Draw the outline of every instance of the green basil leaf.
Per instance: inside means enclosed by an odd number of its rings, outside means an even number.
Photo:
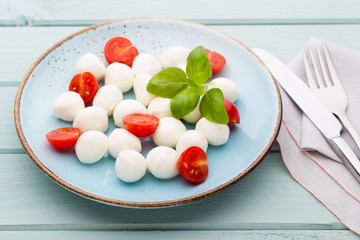
[[[182,91],[188,87],[188,81],[185,73],[182,69],[175,67],[171,67],[165,69],[161,71],[152,78],[149,82],[146,89],[149,93],[165,98],[172,98]]]
[[[222,124],[226,124],[229,122],[229,118],[224,105],[224,96],[222,92],[219,88],[213,88],[207,91],[206,91],[200,102],[199,109],[203,117],[212,122]]]
[[[198,84],[202,84],[206,82],[208,79],[212,77],[212,72],[208,57],[206,52],[203,46],[199,46],[197,47],[191,51],[187,59],[186,73],[189,78],[190,79]]]
[[[195,89],[193,90],[196,90],[197,93],[200,97],[204,92],[204,86],[202,85],[200,85],[190,79],[188,79],[188,82],[191,87]]]
[[[194,88],[187,88],[178,94],[171,100],[170,105],[170,109],[173,116],[178,119],[182,118],[191,112],[196,108],[200,98],[200,96]]]
[[[197,87],[193,87],[195,91],[196,91],[199,96],[203,95],[204,91],[204,87],[202,86],[195,86]]]

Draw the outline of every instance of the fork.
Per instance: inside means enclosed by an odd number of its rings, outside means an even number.
[[[318,63],[315,58],[313,52],[309,49],[310,56],[313,67],[315,74],[315,78],[309,63],[309,59],[303,45],[302,47],[302,51],[306,75],[307,75],[308,83],[310,88],[335,116],[337,116],[349,133],[354,140],[360,150],[360,135],[347,117],[346,112],[348,101],[347,96],[344,90],[338,77],[331,59],[328,49],[324,40],[322,40],[321,43],[323,50],[323,55],[317,43],[316,48],[319,64],[320,62],[320,68],[318,67]]]

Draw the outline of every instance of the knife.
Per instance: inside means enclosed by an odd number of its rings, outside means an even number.
[[[342,126],[338,120],[325,106],[299,77],[282,62],[270,53],[262,49],[256,48],[251,50],[263,61],[277,81],[282,87],[325,137],[330,146],[343,162],[355,178],[360,182],[360,162],[356,155],[351,148],[340,135],[342,128]]]

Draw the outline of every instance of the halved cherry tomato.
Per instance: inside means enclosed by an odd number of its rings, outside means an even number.
[[[134,58],[139,54],[137,49],[128,39],[121,37],[116,37],[111,39],[105,44],[104,54],[107,61],[110,64],[114,62],[117,62],[125,64],[131,67],[133,62]]]
[[[231,102],[227,100],[224,100],[224,103],[225,109],[228,115],[229,119],[229,123],[238,124],[240,123],[240,119],[239,112],[236,106]]]
[[[154,133],[159,123],[159,119],[155,116],[146,114],[134,113],[136,114],[131,114],[124,117],[123,118],[123,122],[125,126],[126,129],[133,134],[138,137],[145,137],[150,135]]]
[[[194,146],[192,146],[184,151],[180,156],[177,162],[177,168],[181,176],[187,180],[194,183],[200,183],[204,181],[207,177],[208,173],[208,169],[207,158],[205,153],[201,148]]]
[[[63,127],[65,128],[60,128],[53,130],[46,134],[46,137],[49,143],[54,147],[61,150],[66,150],[72,148],[76,143],[80,135],[80,129],[71,127]]]
[[[224,57],[220,54],[216,52],[205,49],[207,53],[207,57],[208,56],[212,71],[212,73],[215,73],[219,71],[223,68],[226,63],[226,61]]]
[[[69,91],[73,91],[79,93],[82,98],[83,99],[85,104],[88,103],[93,100],[99,88],[98,82],[94,75],[89,72],[85,72],[83,73],[77,74],[72,80],[70,83],[69,87]]]

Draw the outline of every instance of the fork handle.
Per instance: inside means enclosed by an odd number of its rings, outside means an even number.
[[[360,182],[360,162],[356,155],[352,150],[350,146],[347,144],[343,138],[339,136],[340,137],[336,137],[329,140],[328,141],[331,147],[340,158],[343,162],[345,166],[349,169],[350,173]]]
[[[338,114],[336,114],[342,123],[343,125],[347,130],[357,145],[360,150],[360,136],[358,132],[348,118],[345,112],[344,113]]]

